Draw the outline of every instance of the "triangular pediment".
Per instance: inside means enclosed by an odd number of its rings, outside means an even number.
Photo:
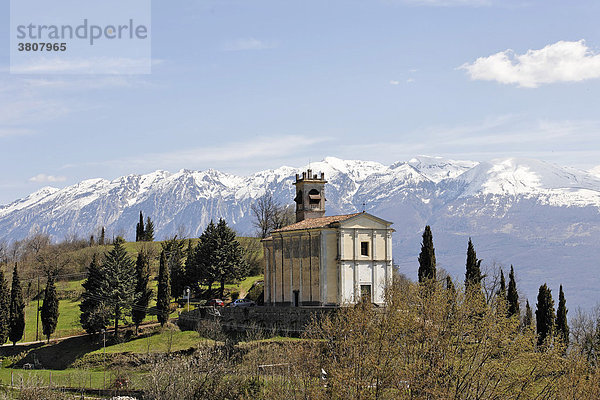
[[[388,229],[393,223],[365,212],[363,212],[345,220],[338,223],[341,228],[345,228],[370,229]]]

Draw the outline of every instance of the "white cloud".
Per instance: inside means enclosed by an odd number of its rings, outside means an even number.
[[[62,176],[56,176],[43,174],[39,174],[35,176],[30,178],[29,177],[29,182],[38,183],[53,183],[62,182],[66,181],[66,177]]]
[[[402,82],[398,80],[390,80],[389,84],[392,85],[396,86],[401,84]],[[408,83],[411,83],[415,82],[415,79],[413,78],[409,78],[404,82]]]
[[[557,82],[577,82],[589,79],[600,78],[600,56],[587,47],[584,40],[571,42],[567,41],[560,41],[538,50],[529,50],[524,54],[520,55],[509,49],[489,56],[479,58],[471,64],[465,64],[458,68],[467,70],[472,80],[488,80],[495,81],[505,84],[515,84],[521,87],[534,88],[542,84],[547,84]]]
[[[255,38],[241,38],[223,45],[222,50],[227,51],[239,51],[258,50],[262,50],[274,48],[275,44],[259,40]]]

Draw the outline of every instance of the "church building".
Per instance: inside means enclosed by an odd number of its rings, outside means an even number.
[[[263,240],[265,265],[265,282],[264,299],[266,305],[299,306],[340,306],[365,301],[383,305],[385,287],[392,283],[392,223],[365,212],[325,217],[325,186],[327,182],[324,173],[314,174],[310,169],[300,175],[296,174],[296,198],[296,223],[272,231],[271,236]]]

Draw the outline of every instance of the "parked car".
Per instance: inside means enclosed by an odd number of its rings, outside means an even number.
[[[251,307],[256,306],[256,303],[254,301],[247,299],[238,299],[236,300],[229,305],[232,307]]]
[[[224,307],[224,302],[220,299],[210,299],[206,304],[206,306]]]

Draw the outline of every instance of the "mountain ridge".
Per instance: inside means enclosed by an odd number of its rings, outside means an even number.
[[[583,304],[600,300],[598,293],[584,298],[585,289],[568,273],[575,264],[586,284],[600,286],[598,267],[600,235],[600,178],[591,171],[583,171],[534,159],[506,158],[482,162],[446,159],[439,157],[418,156],[409,160],[386,165],[373,161],[347,160],[331,157],[309,164],[313,171],[326,173],[327,215],[350,213],[364,210],[395,223],[394,256],[401,272],[414,276],[422,229],[427,224],[432,226],[440,266],[459,277],[464,266],[464,253],[468,236],[473,237],[479,256],[489,263],[522,265],[523,289],[533,301],[532,292],[541,279],[555,280],[577,290]],[[132,174],[110,180],[95,177],[61,189],[45,187],[23,198],[0,207],[0,239],[17,240],[39,231],[47,233],[58,239],[73,234],[86,237],[105,225],[108,233],[133,239],[139,210],[154,220],[157,239],[183,232],[190,237],[198,236],[211,219],[224,218],[241,234],[253,233],[251,205],[259,197],[269,191],[280,204],[292,204],[294,175],[307,168],[283,166],[241,177],[212,169],[197,171],[183,169],[174,173],[160,170],[147,174]]]

